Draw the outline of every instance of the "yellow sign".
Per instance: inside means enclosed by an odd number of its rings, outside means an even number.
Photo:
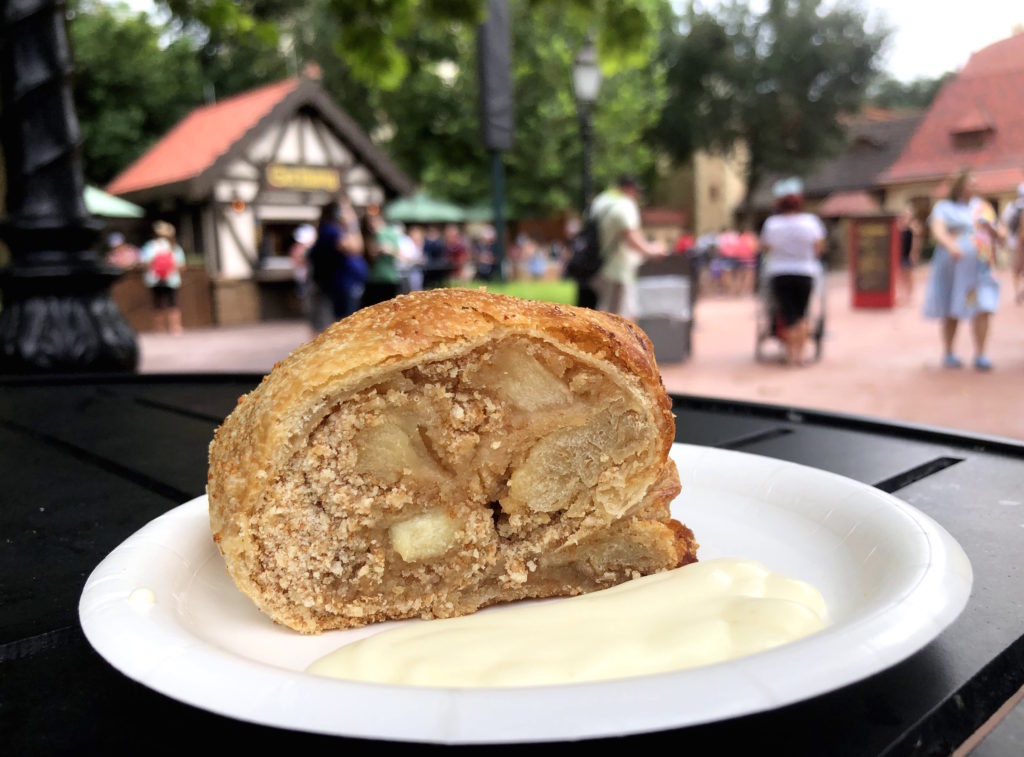
[[[266,179],[269,186],[276,189],[335,192],[340,190],[341,186],[340,172],[336,168],[295,165],[289,165],[274,163],[268,165],[266,169]]]

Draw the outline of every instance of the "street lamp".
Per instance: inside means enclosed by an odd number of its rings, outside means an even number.
[[[592,132],[591,115],[593,106],[597,99],[601,83],[601,75],[596,49],[592,41],[588,38],[583,47],[576,56],[572,71],[574,92],[577,102],[583,148],[582,162],[581,208],[585,213],[592,193],[591,163],[592,143]]]

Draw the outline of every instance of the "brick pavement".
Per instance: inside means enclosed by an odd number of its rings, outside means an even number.
[[[663,378],[670,391],[830,410],[956,428],[1024,439],[1024,306],[1013,305],[1007,276],[1003,281],[1001,307],[993,318],[988,353],[996,368],[989,374],[969,369],[949,370],[941,367],[940,325],[920,316],[926,270],[917,271],[914,304],[889,310],[862,310],[851,307],[847,274],[832,274],[829,279],[825,336],[822,362],[799,368],[753,362],[755,302],[714,299],[699,304],[694,359],[683,365],[662,367]],[[968,365],[973,357],[969,329],[962,325],[956,341],[957,352]]]
[[[1024,439],[1024,307],[1012,304],[1007,277],[1003,281],[1003,302],[994,319],[989,354],[997,369],[985,375],[969,368],[953,371],[940,368],[939,325],[921,318],[920,305],[925,273],[919,270],[914,306],[881,311],[856,310],[851,307],[846,273],[831,274],[828,281],[827,329],[822,361],[800,369],[754,362],[756,302],[751,298],[710,298],[698,304],[693,359],[683,364],[662,366],[663,379],[670,391],[772,403],[903,420]],[[264,372],[312,335],[302,322],[277,322],[236,328],[193,330],[178,338],[162,334],[141,334],[141,372]],[[958,351],[965,360],[971,358],[969,332],[964,328],[958,336]]]

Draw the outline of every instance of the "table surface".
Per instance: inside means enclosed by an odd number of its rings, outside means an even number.
[[[214,429],[259,376],[180,376],[0,380],[0,653],[0,736],[15,755],[132,748],[164,754],[195,748],[199,740],[212,746],[375,746],[369,742],[301,734],[223,718],[164,697],[118,673],[91,649],[78,624],[77,603],[86,578],[103,557],[150,519],[204,492],[207,446]],[[948,754],[978,731],[1001,707],[1008,712],[974,750],[979,755],[1019,754],[1024,737],[1024,709],[1009,702],[1024,685],[1024,443],[781,407],[690,397],[675,398],[678,441],[755,453],[828,470],[888,491],[932,517],[958,539],[973,564],[975,584],[968,606],[956,622],[920,652],[888,670],[824,696],[765,713],[702,726],[606,741],[633,745],[812,755]]]

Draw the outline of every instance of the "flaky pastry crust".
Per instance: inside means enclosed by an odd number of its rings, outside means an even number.
[[[279,362],[256,389],[241,398],[210,444],[208,491],[213,536],[238,587],[276,621],[307,633],[399,617],[446,617],[509,599],[577,593],[694,560],[696,545],[689,530],[669,518],[668,504],[680,489],[669,451],[674,438],[674,420],[647,336],[631,322],[605,313],[460,289],[440,289],[408,295],[356,312]],[[603,510],[585,492],[573,494],[575,504],[548,502],[534,511],[531,493],[534,479],[515,471],[535,462],[530,450],[546,438],[563,434],[563,456],[599,437],[565,436],[567,427],[586,427],[603,423],[600,439],[621,441],[623,459],[600,462]],[[406,459],[397,472],[382,472],[365,461],[377,458],[360,440],[430,405],[434,414],[397,442],[396,453],[424,457],[422,477]],[[513,408],[499,389],[491,392],[486,375],[495,360],[530,366],[562,401],[524,400]],[[592,547],[608,531],[657,557],[632,568],[619,550]],[[421,549],[419,520],[399,535],[400,524],[424,512],[440,522],[445,544]],[[432,428],[449,408],[460,418],[476,411],[477,427],[460,429],[456,439]],[[479,466],[484,456],[493,476],[452,487],[447,478],[465,475],[465,460]],[[585,579],[576,580],[570,569],[576,554],[588,554]],[[280,530],[294,528],[302,548],[287,552]],[[459,564],[466,574],[465,589],[447,566]],[[462,490],[472,492],[465,503],[452,502]],[[544,552],[560,553],[545,569]],[[424,502],[426,491],[446,501]],[[622,508],[607,504],[614,495],[621,498]],[[388,501],[376,510],[364,500]],[[544,431],[531,432],[531,420],[543,426]]]

